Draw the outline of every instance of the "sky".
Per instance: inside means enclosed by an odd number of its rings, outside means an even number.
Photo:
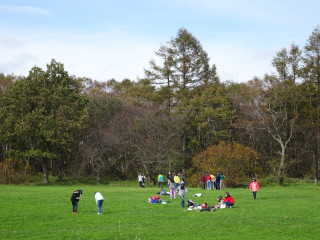
[[[210,58],[210,65],[215,64],[221,81],[246,82],[256,76],[261,77],[266,73],[271,73],[275,72],[271,62],[277,52],[284,48],[289,48],[293,42],[303,48],[315,27],[320,24],[320,0],[230,0],[226,1],[216,0],[164,0],[160,1],[150,0],[93,0],[89,1],[79,0],[56,0],[52,1],[38,0],[0,0],[0,73],[27,76],[32,67],[36,66],[46,69],[46,65],[53,59],[64,64],[65,70],[77,77],[86,77],[100,81],[106,81],[113,78],[120,82],[126,78],[133,80],[144,77],[144,70],[150,67],[149,61],[156,57],[155,52],[163,45],[167,45],[170,40],[176,36],[179,29],[183,27],[196,37]]]

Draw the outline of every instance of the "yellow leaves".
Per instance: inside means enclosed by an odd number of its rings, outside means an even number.
[[[239,184],[255,174],[259,170],[256,164],[257,154],[254,150],[250,148],[234,142],[231,143],[221,142],[217,145],[208,147],[205,151],[195,156],[192,160],[192,166],[193,174],[191,177],[196,183],[196,179],[200,178],[202,172],[209,173],[215,171],[214,174],[218,172],[223,172],[226,177],[227,177],[226,181],[228,185],[234,185]]]

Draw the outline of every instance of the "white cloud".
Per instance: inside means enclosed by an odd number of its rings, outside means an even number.
[[[22,14],[39,15],[48,15],[51,13],[47,10],[42,8],[37,7],[25,6],[8,6],[0,5],[0,12],[6,12]]]

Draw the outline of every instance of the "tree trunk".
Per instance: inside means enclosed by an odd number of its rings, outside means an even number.
[[[42,160],[43,174],[43,184],[48,184],[49,180],[48,182],[48,166],[47,159],[43,158]]]
[[[284,176],[285,162],[285,150],[286,146],[284,144],[280,143],[281,145],[281,150],[280,163],[278,173],[278,177],[279,185],[282,185],[284,180]]]

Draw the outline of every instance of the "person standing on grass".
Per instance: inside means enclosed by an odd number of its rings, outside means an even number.
[[[170,195],[170,199],[172,199],[172,195],[174,195],[174,199],[176,199],[175,186],[175,184],[173,178],[171,178],[173,177],[169,178],[169,184],[168,188],[169,186]]]
[[[220,176],[220,190],[224,189],[222,190],[224,190],[225,187],[224,182],[225,177],[221,171]]]
[[[215,178],[212,172],[210,173],[211,185],[211,190],[215,190],[215,188],[214,184]]]
[[[161,191],[163,188],[163,176],[161,172],[158,176],[158,181],[159,187],[158,187],[160,190],[160,184],[161,186]]]
[[[144,174],[142,174],[142,188],[145,188],[145,182],[146,178]]]
[[[232,207],[235,203],[234,199],[233,198],[229,193],[230,192],[226,192],[225,194],[225,198],[224,201],[227,207],[228,206],[229,208],[233,208]]]
[[[142,175],[140,172],[138,175],[138,179],[140,188],[142,188]]]
[[[207,190],[211,190],[211,178],[208,172],[206,176],[207,186]]]
[[[171,178],[173,178],[172,172],[170,170],[167,175],[167,179],[168,183],[167,182],[168,186],[169,188],[169,182]]]
[[[179,176],[179,182],[181,182],[179,183],[184,182],[184,178],[182,173],[180,171]]]
[[[256,199],[256,194],[258,190],[259,192],[259,188],[258,181],[257,183],[255,178],[252,178],[252,181],[249,187],[249,191],[251,188],[253,195],[254,199]]]
[[[177,188],[180,184],[179,175],[175,173],[174,175],[175,189],[177,189]]]
[[[101,193],[99,192],[95,192],[95,200],[97,204],[98,215],[101,215],[102,213],[102,207],[104,200],[104,199]]]
[[[216,190],[220,190],[220,174],[219,172],[216,176]]]
[[[82,193],[83,193],[81,189],[74,191],[71,197],[71,200],[73,208],[73,213],[76,214],[77,214],[78,204],[79,201]]]
[[[181,182],[180,187],[179,185],[177,189],[176,192],[177,190],[179,197],[180,195],[181,200],[180,207],[183,208],[184,206],[184,201],[185,193],[188,192],[185,186],[185,183],[183,182]]]
[[[203,173],[201,175],[201,181],[202,189],[205,189],[205,185],[206,179]]]

